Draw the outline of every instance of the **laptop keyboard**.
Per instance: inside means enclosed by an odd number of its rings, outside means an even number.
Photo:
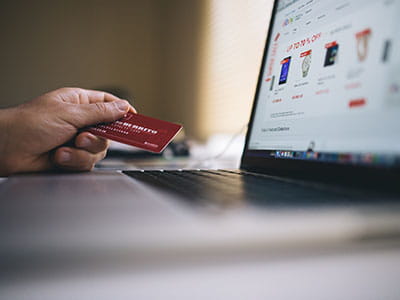
[[[181,196],[179,198],[191,204],[214,204],[226,206],[236,206],[246,203],[250,203],[258,205],[279,206],[306,205],[322,205],[347,202],[350,198],[338,190],[328,190],[297,183],[280,180],[274,177],[245,172],[237,170],[152,170],[142,171],[124,171],[125,174],[133,178],[174,194]],[[351,197],[353,202],[355,197]]]

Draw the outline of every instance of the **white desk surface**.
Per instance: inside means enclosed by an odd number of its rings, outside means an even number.
[[[291,252],[287,255],[235,257],[219,260],[207,260],[175,264],[166,264],[147,266],[107,267],[89,268],[78,270],[57,270],[57,272],[34,272],[22,277],[10,275],[0,279],[0,298],[9,300],[18,299],[40,300],[55,299],[202,299],[308,299],[364,299],[400,299],[400,242],[388,240],[377,241],[372,246],[329,249],[299,253]]]
[[[56,276],[43,276],[37,274],[29,279],[4,282],[0,285],[0,298],[9,300],[20,299],[38,300],[57,299],[201,299],[286,299],[333,299],[364,299],[400,299],[400,248],[390,248],[376,250],[340,252],[271,259],[256,258],[220,263],[208,263],[163,267],[150,269],[104,270],[76,273],[71,272]]]

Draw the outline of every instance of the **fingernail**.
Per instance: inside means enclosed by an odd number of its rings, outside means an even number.
[[[59,158],[61,163],[65,163],[70,161],[71,159],[71,153],[67,151],[63,151],[62,153],[61,151]]]
[[[123,101],[118,101],[117,104],[118,109],[121,111],[126,112],[128,110],[129,106],[129,104],[127,102]]]
[[[81,147],[86,148],[84,147],[89,147],[91,145],[91,141],[88,137],[84,137],[81,142]]]

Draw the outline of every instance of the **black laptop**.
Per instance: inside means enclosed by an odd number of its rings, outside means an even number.
[[[382,195],[390,195],[397,199],[400,173],[400,59],[395,50],[400,46],[399,24],[400,2],[392,0],[328,0],[281,0],[275,2],[263,57],[240,169],[236,170],[179,170],[125,171],[127,175],[173,194],[179,195],[189,203],[215,203],[231,205],[245,201],[262,205],[326,204],[383,199]]]

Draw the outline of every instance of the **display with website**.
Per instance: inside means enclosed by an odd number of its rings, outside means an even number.
[[[285,159],[319,160],[319,161],[387,166],[400,164],[400,57],[395,49],[400,48],[400,35],[397,30],[400,26],[400,1],[392,0],[287,0],[278,2],[269,44],[263,65],[262,82],[259,87],[258,96],[248,146],[253,154]]]

